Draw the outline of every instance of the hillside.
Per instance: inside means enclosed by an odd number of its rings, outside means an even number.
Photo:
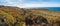
[[[58,19],[59,16],[60,18],[60,13],[56,12],[54,12],[46,10],[42,10],[36,9],[38,10],[32,9],[34,10],[30,9],[32,10],[27,10],[28,14],[30,12],[34,15],[39,15],[50,18],[54,19],[54,18]]]
[[[31,15],[32,17],[32,19],[37,18],[37,16],[41,16],[47,19],[49,23],[51,21],[55,23],[54,24],[53,26],[58,26],[58,24],[54,22],[56,22],[56,21],[60,21],[60,13],[58,12],[51,11],[47,9],[42,8],[38,8],[26,9],[17,7],[7,6],[0,6],[0,14],[5,15],[3,17],[6,16],[4,20],[6,22],[1,22],[3,23],[0,22],[1,24],[0,24],[2,26],[1,23],[2,24],[6,24],[4,23],[8,24],[10,26],[23,26],[21,25],[26,26],[23,24],[25,21],[25,19],[26,17]],[[1,17],[1,15],[0,18],[3,18]],[[16,24],[15,25],[15,23],[16,23]],[[1,19],[0,19],[0,20],[1,20]]]
[[[42,9],[27,9],[26,11],[27,13],[26,14],[32,13],[31,14],[33,17],[34,18],[37,16],[42,16],[48,20],[48,22],[52,23],[49,21],[52,21],[54,25],[52,26],[60,26],[56,24],[58,23],[55,22],[60,21],[60,13],[58,12],[56,12],[48,10],[44,9],[46,10]]]
[[[11,17],[8,17],[8,19],[7,20],[9,19],[9,20],[10,23],[9,24],[11,23],[12,25],[17,22],[19,26],[21,24],[16,21],[17,19],[20,23],[20,20],[22,20],[22,17],[24,17],[23,14],[23,9],[21,9],[17,7],[5,6],[0,6],[0,10],[6,12],[4,13],[8,13],[8,16],[11,15],[13,18],[13,20],[15,19],[14,23],[13,24],[10,22],[10,19],[9,18],[10,18],[11,18],[12,21],[12,19]],[[21,18],[21,19],[20,19],[20,18]]]
[[[9,14],[4,12],[5,11],[0,10],[0,26],[2,26],[2,24],[5,24],[9,25],[7,24],[12,23],[13,24],[16,20],[13,16]]]
[[[12,15],[14,17],[18,17],[19,18],[23,16],[23,9],[17,8],[19,7],[15,7],[5,6],[0,6],[0,10],[1,10],[7,13]]]

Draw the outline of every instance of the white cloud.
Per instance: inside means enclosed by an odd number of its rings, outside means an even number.
[[[23,2],[25,0],[19,0],[17,1]]]
[[[14,2],[11,0],[5,0],[6,3],[7,1],[7,5],[5,6],[20,6],[22,4],[23,0],[16,0],[19,2]]]
[[[13,4],[12,0],[4,0],[9,4]]]
[[[60,4],[56,3],[44,3],[38,4],[34,3],[36,4],[22,4],[20,7],[24,8],[29,7],[60,7]]]
[[[13,4],[22,3],[24,1],[22,0],[17,0],[19,2],[14,2],[15,0],[14,1],[12,0],[5,0],[5,2],[7,2],[9,4]]]
[[[27,3],[27,4],[22,2],[25,0],[16,0],[19,2],[15,3],[17,2],[12,2],[12,0],[4,0],[9,4],[6,6],[17,6],[22,8],[31,7],[60,7],[60,4],[56,3],[50,3],[46,2],[36,3]],[[20,2],[19,3],[19,4],[16,3]]]

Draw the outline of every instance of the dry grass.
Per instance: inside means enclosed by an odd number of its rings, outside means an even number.
[[[34,15],[41,16],[45,17],[48,21],[49,22],[51,21],[49,20],[56,22],[58,20],[60,20],[60,13],[58,12],[54,12],[49,10],[43,9],[26,9],[25,12],[26,12],[24,16],[24,10],[20,8],[16,7],[4,6],[1,7],[0,5],[0,14],[4,15],[6,18],[5,17],[5,22],[9,24],[9,23],[13,23],[13,25],[15,21],[16,23],[16,17],[17,17],[19,22],[18,22],[17,26],[22,26],[23,24],[24,23],[19,21],[24,21],[24,19],[27,15],[28,17],[31,12],[33,14],[31,15],[34,17],[36,16],[33,16]],[[1,15],[0,17],[1,19]]]

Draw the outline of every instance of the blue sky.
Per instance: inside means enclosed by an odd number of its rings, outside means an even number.
[[[0,0],[0,5],[11,6],[17,6],[22,8],[31,7],[60,7],[60,0]]]

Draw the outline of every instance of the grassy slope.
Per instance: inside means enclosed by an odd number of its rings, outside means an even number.
[[[20,22],[21,19],[24,20],[23,18],[26,16],[29,16],[29,13],[32,13],[32,15],[42,16],[45,17],[46,19],[48,19],[49,22],[51,20],[53,21],[53,20],[56,21],[56,20],[60,20],[60,13],[51,11],[45,9],[31,9],[31,10],[30,9],[25,10],[26,11],[25,15],[22,15],[24,13],[23,9],[17,7],[9,7],[9,6],[4,6],[4,7],[3,6],[0,6],[1,14],[3,14],[6,13],[6,15],[9,16],[7,17],[8,20],[10,18],[12,20],[13,19],[14,23],[16,20],[15,20],[16,18],[15,17],[17,17]],[[19,26],[20,25],[20,23],[19,24],[17,24]],[[10,21],[7,21],[10,22]],[[3,11],[4,11],[4,12]],[[3,12],[3,13],[2,13]],[[7,14],[8,14],[8,15]]]
[[[18,16],[18,18],[22,17],[21,13],[22,14],[23,13],[23,9],[21,9],[17,7],[16,7],[4,6],[6,7],[1,7],[0,10],[4,11],[5,12],[10,14],[15,17]]]
[[[48,21],[48,22],[53,21],[54,21],[54,25],[55,26],[57,26],[56,22],[55,24],[56,21],[60,21],[60,13],[47,10],[42,9],[44,10],[38,9],[34,10],[36,9],[32,9],[30,10],[26,10],[28,15],[28,13],[32,13],[32,15],[42,16],[46,18]],[[34,16],[34,18],[35,18],[35,17]]]
[[[21,15],[23,13],[22,9],[18,8],[19,7],[15,7],[5,6],[0,6],[0,10],[1,10],[8,14],[8,17],[10,14],[13,18],[14,22],[16,22],[16,17],[17,17],[19,21],[23,19],[21,18],[25,16]],[[6,18],[9,19],[9,18],[12,19],[11,17]],[[10,22],[10,21],[11,20],[7,21]],[[21,23],[17,24],[20,25],[20,24]],[[13,21],[12,20],[12,22],[13,22]]]
[[[11,21],[12,25],[16,20],[13,16],[9,14],[4,12],[5,11],[0,10],[0,18],[3,18],[4,20],[4,22],[0,22],[0,24],[5,24],[3,23],[9,24]]]

